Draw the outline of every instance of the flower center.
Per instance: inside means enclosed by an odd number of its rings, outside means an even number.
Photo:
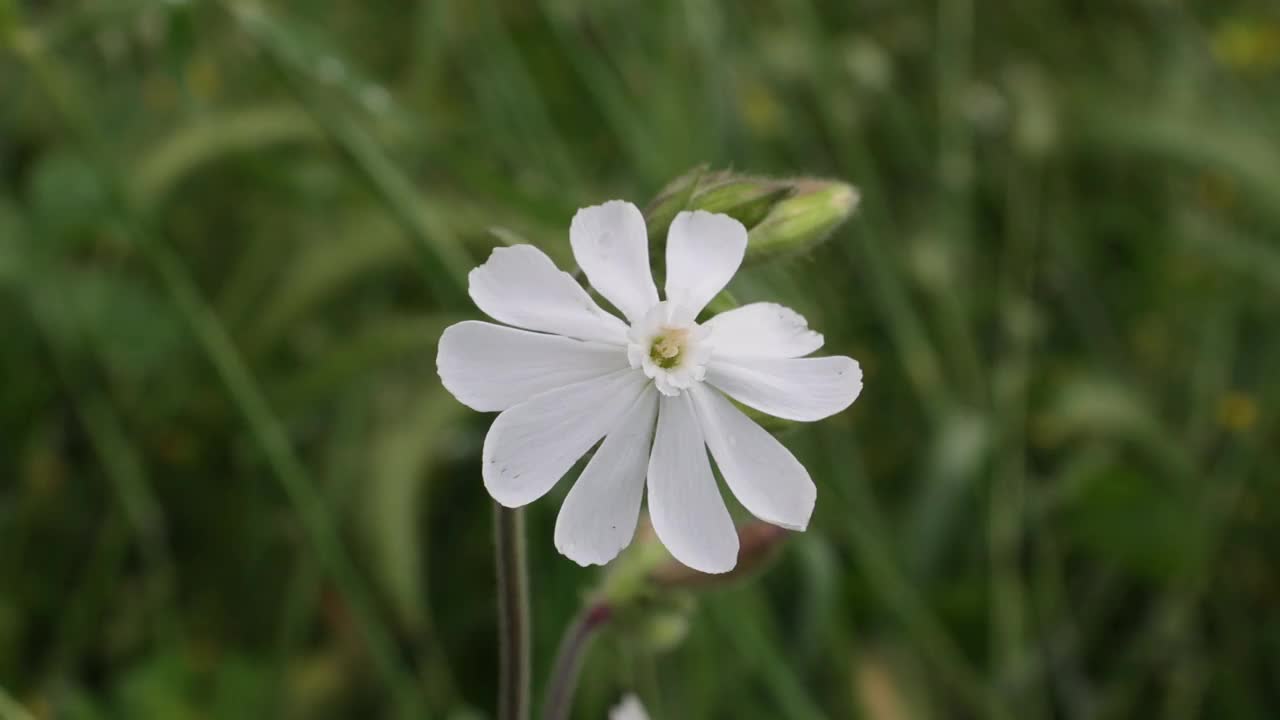
[[[689,334],[689,330],[682,328],[662,328],[664,333],[655,338],[650,349],[650,357],[656,365],[664,369],[670,369],[679,366],[685,342]]]
[[[628,335],[628,360],[633,368],[642,369],[648,377],[652,378],[658,390],[667,395],[675,395],[704,379],[711,349],[707,341],[709,331],[691,321],[668,302],[660,302],[630,328]]]

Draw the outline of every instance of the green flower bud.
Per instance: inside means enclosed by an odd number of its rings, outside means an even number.
[[[860,198],[855,188],[843,182],[807,179],[794,181],[795,194],[776,204],[764,220],[749,228],[748,259],[757,259],[783,252],[794,252],[811,248],[826,238],[854,212]]]
[[[701,180],[710,170],[706,164],[696,167],[668,183],[649,204],[644,211],[650,243],[664,242],[669,224],[680,211],[689,209],[691,200]]]
[[[720,585],[754,575],[767,567],[789,535],[786,530],[761,521],[750,521],[737,527],[739,538],[739,553],[736,568],[725,574],[707,574],[691,569],[675,560],[658,540],[651,526],[643,519],[632,544],[608,567],[601,584],[592,595],[596,602],[619,612],[641,605],[649,604],[673,591]]]
[[[851,186],[841,182],[816,179],[779,179],[736,174],[728,171],[709,171],[705,165],[684,174],[667,185],[649,205],[645,213],[651,242],[660,249],[672,219],[683,210],[699,210],[727,214],[742,223],[749,231],[748,259],[758,259],[782,252],[808,249],[824,239],[852,213],[858,202],[858,192]]]
[[[631,544],[612,562],[608,565],[601,585],[595,594],[603,602],[615,608],[624,608],[649,595],[653,590],[650,576],[656,568],[671,560],[665,548],[657,540],[647,522],[643,522]]]
[[[705,180],[691,199],[690,208],[726,214],[742,223],[748,230],[764,220],[779,202],[795,193],[795,188],[785,182],[719,173],[721,180],[710,183]]]
[[[657,538],[648,522],[642,519],[634,541],[607,569],[600,585],[586,597],[584,608],[577,621],[583,635],[608,625],[626,634],[648,652],[665,652],[679,645],[688,633],[690,615],[696,610],[696,590],[729,584],[760,573],[771,564],[789,534],[786,530],[760,521],[751,521],[737,527],[739,538],[739,552],[736,568],[725,574],[705,574],[689,568],[675,560]]]
[[[666,652],[677,648],[687,636],[690,626],[690,618],[693,608],[692,600],[685,597],[685,602],[650,612],[643,627],[641,638],[650,651],[658,653]]]

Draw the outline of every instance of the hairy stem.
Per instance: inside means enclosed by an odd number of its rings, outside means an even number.
[[[612,618],[613,608],[605,602],[597,602],[585,608],[566,629],[561,641],[547,686],[543,709],[543,720],[566,720],[569,716],[582,662],[595,632]]]

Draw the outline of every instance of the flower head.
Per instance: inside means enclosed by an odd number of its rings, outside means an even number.
[[[667,239],[665,299],[660,299],[650,271],[646,224],[633,204],[613,201],[578,211],[569,229],[573,254],[593,288],[625,317],[625,321],[601,308],[582,287],[535,246],[500,247],[469,276],[469,294],[483,312],[505,325],[468,321],[449,327],[441,337],[437,365],[444,385],[458,400],[478,411],[500,411],[484,442],[482,473],[487,490],[500,504],[516,508],[543,496],[598,442],[599,446],[566,498],[554,530],[557,549],[580,564],[605,564],[632,541],[645,489],[655,534],[678,561],[705,573],[727,572],[736,564],[739,539],[711,471],[708,449],[730,490],[747,510],[768,523],[799,531],[807,526],[817,492],[806,470],[782,444],[739,410],[729,398],[767,414],[796,421],[814,421],[846,409],[862,390],[859,364],[847,357],[806,357],[824,343],[797,312],[773,303],[752,303],[698,323],[699,315],[735,274],[744,257],[748,233],[729,216],[700,211],[679,213],[671,223]]]

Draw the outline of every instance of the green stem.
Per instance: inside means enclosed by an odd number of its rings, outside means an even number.
[[[523,512],[519,509],[505,508],[495,503],[494,517],[499,625],[499,677],[498,720],[528,720],[530,701],[530,628],[527,567]]]
[[[584,609],[566,629],[561,641],[547,686],[543,709],[543,720],[565,720],[569,717],[582,663],[595,632],[608,623],[613,613],[612,607],[604,602],[597,602]]]

